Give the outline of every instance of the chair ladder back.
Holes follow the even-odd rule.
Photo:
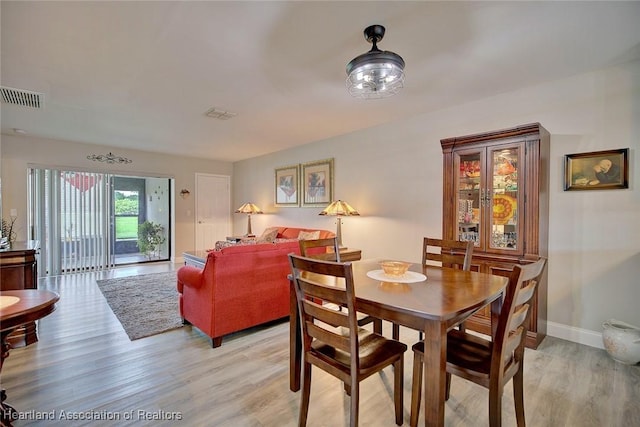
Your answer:
[[[351,263],[340,263],[301,257],[291,254],[289,258],[293,273],[294,283],[302,325],[303,340],[310,345],[313,340],[317,340],[350,353],[358,348],[357,332],[358,328],[355,306],[355,298]],[[319,283],[321,274],[326,281],[330,277],[337,286]],[[350,332],[346,336],[340,332],[340,327],[348,328]],[[343,306],[347,307],[348,311],[342,311],[336,308]],[[315,320],[329,326],[324,328]],[[325,303],[333,303],[330,307]]]
[[[504,354],[506,355],[505,359],[509,358],[520,344],[522,339],[525,332],[525,328],[521,326],[516,329],[511,331],[506,339],[504,346]]]
[[[528,316],[527,316],[529,309],[529,304],[523,304],[515,310],[511,318],[510,323],[508,329],[509,334],[514,331],[519,327],[523,325]]]
[[[311,320],[307,320],[306,323],[307,335],[313,339],[311,340],[317,340],[346,352],[351,353],[351,342],[350,335],[342,335],[336,330],[334,331],[318,325]]]
[[[520,306],[520,305],[528,303],[533,297],[537,286],[537,280],[533,279],[520,288],[517,301],[515,302],[516,306]]]
[[[473,242],[469,241],[466,242],[453,240],[447,240],[425,237],[423,241],[423,255],[422,264],[426,266],[428,261],[436,262],[445,267],[455,268],[457,266],[463,270],[470,270],[473,250]],[[440,248],[438,252],[430,250],[432,248]]]
[[[339,262],[341,262],[337,237],[332,238],[317,239],[305,240],[299,240],[300,253],[304,257]],[[318,248],[324,248],[324,252],[319,251]]]
[[[316,319],[333,327],[349,327],[349,321],[347,313],[340,310],[335,309],[330,306],[324,305],[314,300],[305,299],[303,302],[306,314],[308,314],[310,318]]]
[[[527,265],[516,265],[510,275],[498,321],[497,331],[493,345],[492,366],[498,363],[504,368],[512,358],[515,351],[519,354],[518,358],[522,356],[526,336],[528,315],[530,311],[528,302],[534,296],[537,282],[546,262],[546,258],[541,258],[537,261]]]
[[[394,372],[393,393],[396,425],[403,425],[403,375],[404,369],[403,358],[407,348],[405,344],[385,338],[380,334],[359,327],[355,299],[352,264],[321,260],[290,254],[288,255],[299,314],[303,342],[301,398],[298,426],[302,427],[306,426],[311,390],[311,370],[314,365],[344,382],[344,390],[350,397],[350,427],[358,426],[360,390],[360,382],[391,364]],[[360,355],[360,339],[366,347],[364,354]],[[346,304],[347,311],[341,311],[340,307]],[[326,302],[333,304],[328,306]]]
[[[346,306],[348,303],[348,297],[344,288],[336,287],[343,285],[336,280],[336,286],[329,286],[324,284],[320,284],[310,279],[304,278],[300,278],[299,281],[302,293],[307,297],[309,297],[315,300],[323,300]]]
[[[299,245],[301,256],[319,260],[341,262],[341,257],[337,237],[331,238],[304,240],[299,240]],[[358,314],[358,325],[363,326],[372,322],[375,332],[382,334],[382,320],[368,315]],[[325,304],[334,304],[334,302],[326,299]],[[346,301],[344,304],[338,306],[347,307]]]

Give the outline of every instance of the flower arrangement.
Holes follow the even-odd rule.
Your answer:
[[[16,240],[16,234],[14,230],[14,227],[17,217],[13,217],[8,221],[3,218],[1,220],[1,231],[0,236],[3,236],[3,242],[5,237],[6,241],[10,244]]]

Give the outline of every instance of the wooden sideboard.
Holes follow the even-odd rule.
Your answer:
[[[0,249],[0,290],[5,291],[29,289],[37,289],[37,260],[36,255],[39,249],[39,241],[32,241],[22,242],[13,242],[9,248]],[[8,342],[14,347],[28,345],[37,341],[37,335],[35,322],[30,322],[19,328],[8,337]]]

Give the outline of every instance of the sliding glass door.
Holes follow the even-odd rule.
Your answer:
[[[170,252],[170,179],[164,178],[119,176],[110,174],[52,169],[31,169],[29,187],[29,222],[30,238],[40,241],[40,260],[39,271],[41,275],[55,275],[73,272],[105,269],[121,264],[168,260]]]

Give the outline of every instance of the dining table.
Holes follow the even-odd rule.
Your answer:
[[[424,266],[420,263],[412,264],[407,273],[399,277],[386,276],[380,266],[381,259],[366,259],[352,263],[357,311],[419,331],[424,331],[424,386],[425,426],[444,426],[447,332],[452,328],[491,303],[492,319],[497,319],[502,300],[501,296],[506,288],[508,281],[506,277],[483,273],[429,265]],[[295,392],[300,389],[302,346],[297,303],[293,281],[290,279],[290,390]],[[323,276],[315,279],[330,285],[341,286],[333,277]]]
[[[25,289],[21,290],[14,290],[2,291],[0,294],[0,373],[5,360],[9,355],[11,347],[7,340],[7,338],[13,330],[21,326],[38,320],[52,313],[56,308],[56,304],[60,298],[59,294],[48,290],[32,289]],[[18,411],[6,402],[6,390],[0,389],[0,426],[5,427],[12,427],[14,420],[18,418]]]

